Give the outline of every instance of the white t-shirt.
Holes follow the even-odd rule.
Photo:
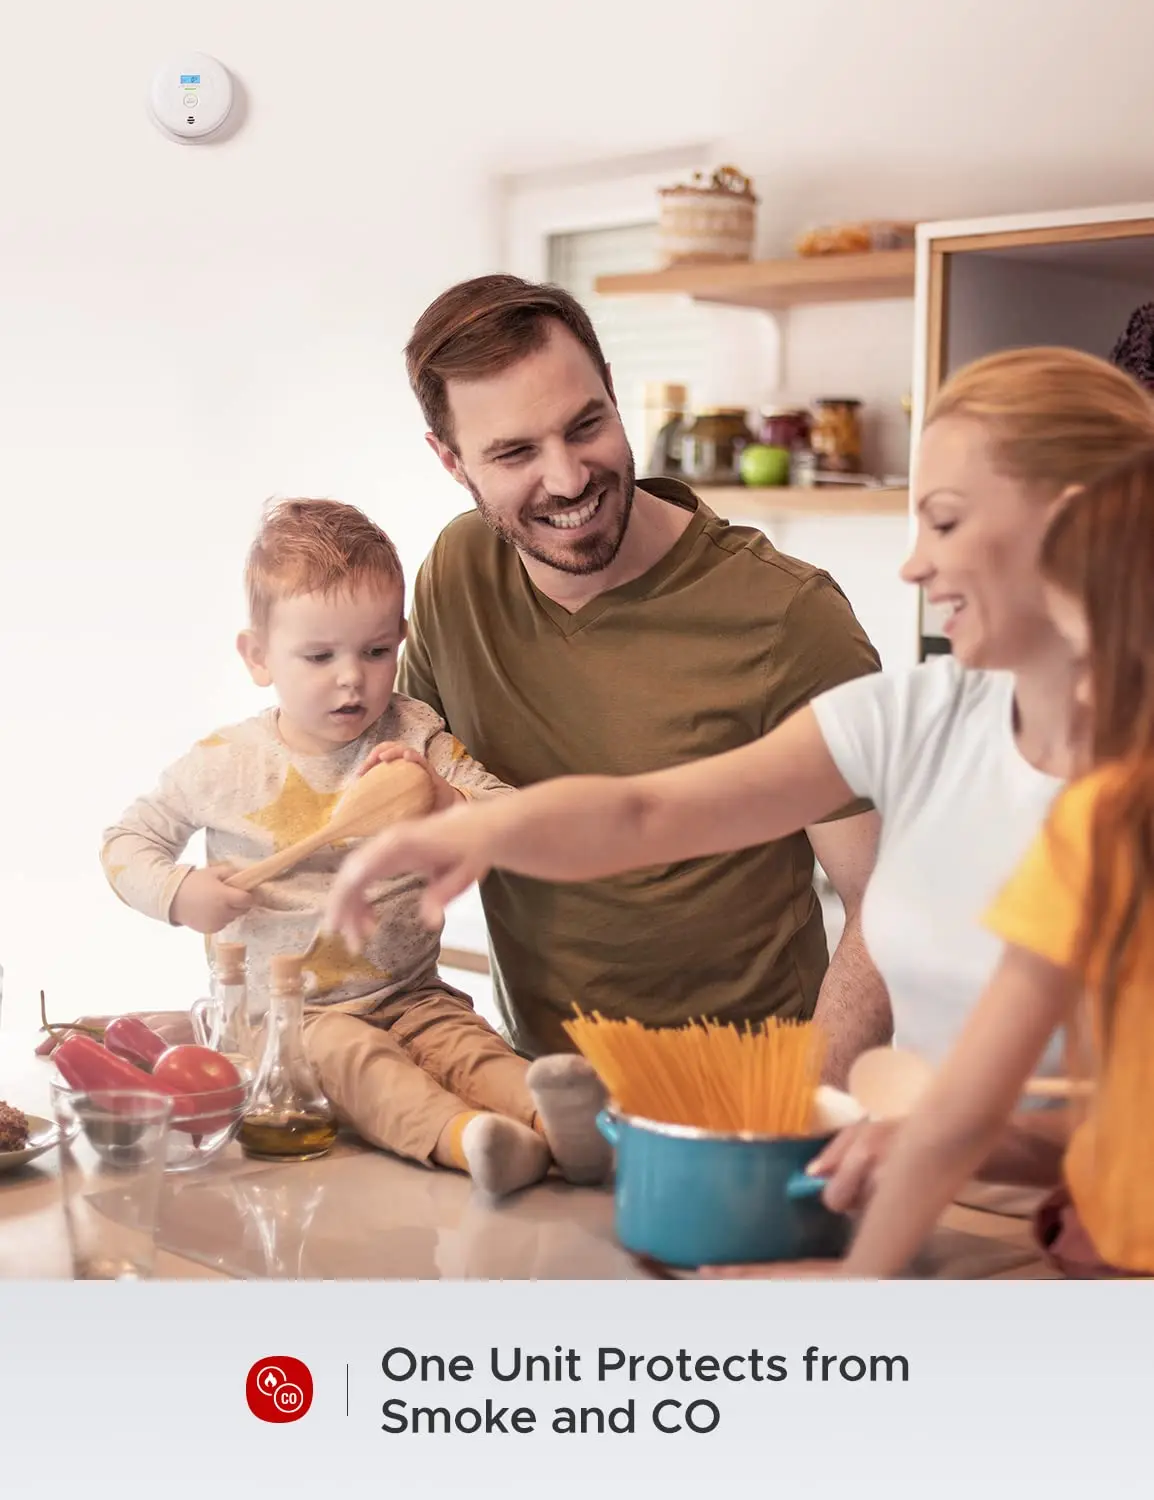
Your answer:
[[[936,1064],[944,1057],[989,980],[1003,947],[981,924],[981,918],[1037,832],[1062,782],[1031,767],[1021,755],[1013,738],[1013,677],[1008,673],[965,670],[951,657],[939,657],[905,672],[874,674],[847,682],[814,699],[812,706],[831,756],[853,793],[871,799],[883,820],[877,860],[862,906],[863,941],[890,994],[897,1042]],[[1061,1071],[1061,1044],[1055,1040],[1040,1071]]]

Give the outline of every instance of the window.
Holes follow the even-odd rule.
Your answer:
[[[709,311],[683,297],[600,297],[594,289],[598,276],[650,269],[658,264],[657,222],[551,234],[547,237],[547,277],[573,294],[591,316],[612,371],[615,391],[640,478],[649,471],[643,389],[648,382],[675,382],[687,386],[691,400],[708,382]]]

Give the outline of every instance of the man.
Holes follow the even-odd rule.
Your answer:
[[[655,479],[638,486],[605,359],[587,314],[567,292],[505,276],[486,276],[450,288],[421,315],[406,351],[408,374],[429,430],[426,439],[448,472],[471,493],[476,509],[446,526],[418,575],[399,687],[434,707],[469,751],[505,782],[520,786],[567,773],[641,773],[719,752],[755,739],[827,687],[879,668],[878,658],[840,590],[827,574],[778,552],[761,533],[721,521],[685,484]],[[664,1025],[707,1014],[725,1020],[817,1016],[832,1033],[829,1080],[840,1083],[854,1055],[891,1035],[888,999],[860,940],[859,905],[876,849],[878,816],[857,804],[836,819],[776,844],[582,885],[552,885],[494,871],[482,885],[497,1002],[514,1044],[529,1055],[569,1048],[561,1023],[574,1007]],[[831,962],[812,882],[815,852],[844,904],[847,926]]]

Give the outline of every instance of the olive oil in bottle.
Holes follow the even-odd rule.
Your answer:
[[[247,1156],[264,1160],[309,1160],[325,1155],[331,1148],[338,1134],[335,1113],[321,1089],[304,1049],[302,956],[281,954],[272,959],[270,970],[270,999],[265,1047],[252,1099],[236,1137]]]
[[[238,1138],[246,1154],[256,1159],[277,1160],[284,1158],[308,1159],[325,1154],[333,1144],[336,1136],[336,1126],[332,1118],[316,1113],[285,1115],[269,1114],[250,1114],[245,1117],[238,1133]]]

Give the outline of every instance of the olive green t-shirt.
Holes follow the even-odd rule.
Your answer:
[[[829,687],[878,669],[879,659],[841,590],[826,573],[779,552],[759,530],[728,524],[677,480],[643,480],[646,492],[694,511],[689,525],[665,556],[641,577],[602,594],[571,614],[536,590],[513,547],[498,538],[475,511],[447,525],[418,574],[398,687],[429,704],[488,771],[515,787],[570,773],[635,774],[669,767],[748,744]],[[800,833],[766,845],[581,884],[551,884],[495,870],[482,885],[497,1003],[514,1045],[529,1054],[572,1049],[560,1025],[574,1008],[666,1025],[705,1015],[725,1019],[811,1016],[828,958],[810,841]]]

